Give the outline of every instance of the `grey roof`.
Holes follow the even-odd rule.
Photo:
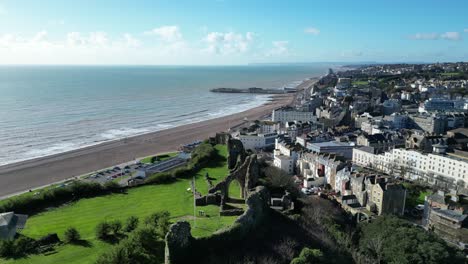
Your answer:
[[[10,239],[14,237],[16,233],[17,229],[21,229],[25,226],[28,216],[26,215],[15,214],[12,212],[9,212],[5,213],[1,213],[0,216],[0,239]]]
[[[452,210],[444,209],[434,209],[434,211],[433,212],[442,216],[458,222],[463,222],[468,216],[468,215]]]

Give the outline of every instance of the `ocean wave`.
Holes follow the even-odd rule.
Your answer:
[[[30,150],[24,154],[26,155],[24,156],[32,158],[46,156],[59,153],[68,151],[76,149],[79,147],[77,144],[69,142],[63,142],[65,143],[61,143],[55,144],[49,147],[43,148],[37,148]]]
[[[118,129],[112,129],[108,130],[99,136],[107,140],[112,140],[119,139],[131,136],[133,136],[150,132],[150,130],[144,128],[140,129],[130,128],[122,128]]]

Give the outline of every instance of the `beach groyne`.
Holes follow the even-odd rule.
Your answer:
[[[211,92],[218,93],[240,93],[259,94],[284,94],[292,92],[280,89],[267,89],[255,87],[251,87],[249,88],[244,88],[246,89],[240,88],[215,88],[210,90]]]

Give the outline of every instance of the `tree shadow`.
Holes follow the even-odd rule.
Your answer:
[[[93,244],[87,240],[82,239],[75,241],[74,241],[69,244],[80,246],[89,248],[93,246]]]
[[[123,239],[127,238],[127,236],[126,234],[118,233],[119,234],[115,234],[109,235],[103,238],[101,238],[101,240],[107,243],[112,244],[112,245],[117,244]]]

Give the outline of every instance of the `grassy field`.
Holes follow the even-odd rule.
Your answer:
[[[138,216],[143,222],[143,218],[155,212],[165,210],[169,211],[174,222],[181,219],[189,221],[192,225],[192,235],[199,237],[208,235],[219,229],[231,225],[237,217],[219,217],[219,207],[213,206],[200,207],[196,210],[203,210],[207,216],[194,218],[193,198],[191,192],[186,189],[190,187],[190,179],[181,179],[173,184],[144,186],[130,189],[124,194],[115,194],[87,199],[82,199],[77,202],[47,211],[31,217],[28,221],[26,227],[21,234],[34,238],[39,238],[50,233],[56,233],[62,238],[65,230],[69,227],[75,227],[89,244],[88,246],[66,245],[56,247],[56,252],[47,256],[41,255],[34,255],[27,258],[14,260],[0,260],[1,263],[39,263],[43,264],[62,263],[72,264],[79,263],[92,263],[100,254],[112,246],[96,239],[94,230],[98,222],[105,220],[120,220],[124,221],[130,216]],[[208,189],[204,176],[207,172],[212,179],[214,183],[228,175],[228,171],[225,159],[209,165],[196,174],[196,187],[202,193],[206,193]],[[226,146],[216,146],[216,149],[221,156],[226,157],[227,153]],[[233,192],[239,192],[233,183]]]
[[[172,153],[167,153],[159,155],[156,156],[164,156],[159,160],[162,161],[163,161],[175,156],[178,155],[179,152],[170,152]],[[155,156],[149,156],[140,160],[140,162],[148,164],[151,163],[151,159]]]
[[[446,72],[439,74],[442,76],[446,76],[450,77],[457,76],[463,74],[460,72]]]
[[[357,81],[352,81],[352,85],[359,86],[363,86],[368,85],[368,81],[366,80],[355,80]]]

